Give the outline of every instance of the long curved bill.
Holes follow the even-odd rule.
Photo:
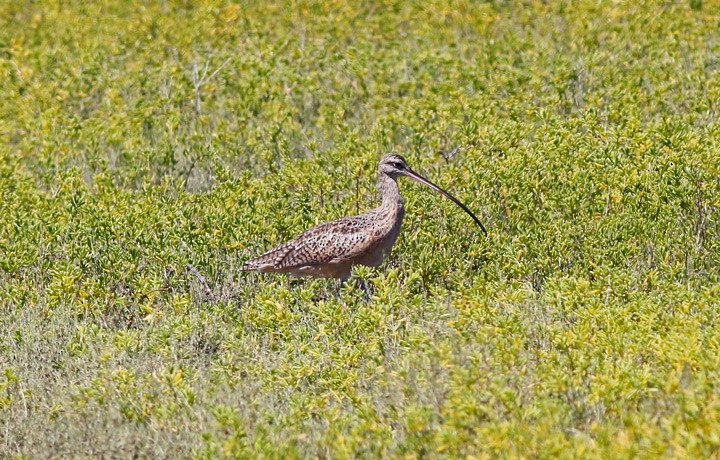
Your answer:
[[[485,228],[478,218],[461,202],[449,193],[429,180],[425,178],[411,169],[408,168],[404,171],[406,176],[431,188],[440,193],[446,197],[451,200],[469,214],[480,227],[484,234],[487,235],[487,232]]]

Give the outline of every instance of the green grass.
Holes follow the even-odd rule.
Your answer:
[[[720,135],[720,36],[716,2],[458,2],[243,2],[193,6],[194,2],[2,2],[0,15],[0,458],[92,457],[356,457],[694,458],[718,455],[720,444]],[[476,212],[490,232],[487,237],[453,204],[409,181],[400,183],[408,210],[400,239],[386,263],[377,270],[356,270],[374,286],[369,302],[352,287],[335,296],[334,282],[240,273],[241,262],[315,224],[375,207],[376,167],[380,155],[391,150],[405,155],[412,167],[448,189]],[[210,296],[186,264],[196,266],[211,286]]]

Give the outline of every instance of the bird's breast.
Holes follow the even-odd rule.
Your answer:
[[[399,235],[404,214],[404,210],[401,206],[395,213],[378,213],[377,219],[370,230],[370,237],[366,248],[361,254],[356,257],[354,263],[374,267],[380,266],[388,254],[389,254]]]

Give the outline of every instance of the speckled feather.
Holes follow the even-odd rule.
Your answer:
[[[272,271],[288,270],[297,267],[327,263],[335,259],[354,259],[373,247],[377,241],[387,234],[387,230],[394,223],[387,220],[393,215],[379,208],[368,213],[321,224],[306,231],[295,238],[268,252],[244,263],[243,269],[250,270],[261,270],[265,267],[272,267]]]

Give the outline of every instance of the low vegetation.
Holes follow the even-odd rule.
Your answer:
[[[715,2],[477,1],[381,2],[98,2],[2,2],[0,15],[0,458],[31,458],[404,457],[679,458],[716,456],[720,445],[720,124],[720,27]],[[238,272],[242,261],[316,224],[376,206],[377,159],[391,150],[405,155],[412,167],[451,191],[475,211],[489,230],[487,238],[455,205],[409,181],[401,182],[408,212],[399,242],[384,267],[356,271],[372,285],[369,301],[351,283],[337,294],[335,282]]]

